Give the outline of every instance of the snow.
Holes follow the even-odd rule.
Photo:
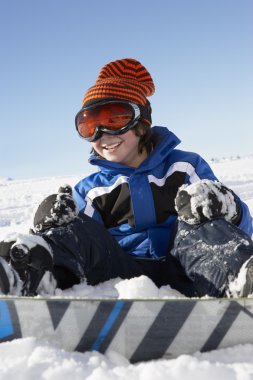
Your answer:
[[[207,353],[197,353],[191,356],[187,355],[182,355],[175,359],[169,360],[158,360],[132,365],[126,359],[115,352],[111,352],[107,355],[103,355],[97,352],[87,352],[83,354],[75,352],[69,353],[42,342],[39,342],[33,337],[0,344],[0,378],[3,380],[31,379],[60,380],[64,379],[79,380],[87,379],[90,380],[116,380],[120,379],[143,380],[194,380],[213,380],[214,378],[226,380],[241,380],[252,379],[253,375],[253,345],[247,345],[224,349]]]
[[[76,352],[70,353],[31,337],[0,344],[0,380],[25,379],[72,379],[107,380],[129,379],[152,380],[169,379],[191,380],[221,378],[225,380],[240,380],[253,379],[253,344],[242,345],[206,353],[196,353],[192,355],[182,355],[175,359],[150,361],[145,363],[130,364],[127,359],[114,352],[110,351],[105,355],[95,352],[78,353]],[[0,241],[14,233],[25,234],[32,225],[34,211],[42,200],[51,193],[56,193],[59,187],[66,183],[73,185],[81,179],[86,174],[69,177],[59,177],[22,180],[17,180],[9,178],[0,178]],[[167,286],[158,289],[151,280],[144,276],[129,280],[115,279],[93,287],[84,283],[64,291],[57,289],[54,295],[64,297],[77,296],[81,297],[136,298],[170,298],[181,297],[179,293]],[[253,155],[248,157],[218,160],[214,160],[210,163],[219,180],[236,192],[248,205],[253,215]]]

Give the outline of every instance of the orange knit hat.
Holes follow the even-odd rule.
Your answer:
[[[83,106],[87,105],[97,100],[101,99],[110,98],[129,101],[135,104],[139,104],[145,106],[150,102],[145,98],[154,94],[155,88],[151,75],[143,65],[137,60],[131,58],[127,58],[107,63],[101,70],[95,85],[88,89],[82,102]]]

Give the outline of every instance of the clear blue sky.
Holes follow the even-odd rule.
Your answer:
[[[156,94],[150,98],[153,110],[153,124],[167,126],[183,141],[180,148],[200,153],[205,158],[253,154],[253,0],[247,0],[105,0],[0,0],[0,106],[1,150],[0,177],[25,178],[78,174],[87,173],[90,145],[79,138],[75,131],[74,116],[80,108],[83,95],[89,87],[93,85],[102,66],[112,60],[130,57],[140,60],[150,72],[156,85]]]

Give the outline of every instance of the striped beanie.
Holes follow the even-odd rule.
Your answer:
[[[84,97],[82,104],[85,106],[99,100],[108,98],[113,99],[126,100],[136,104],[145,106],[150,104],[146,98],[147,97],[153,95],[155,88],[151,75],[143,65],[137,60],[130,58],[125,58],[127,59],[116,60],[105,65],[101,70],[95,85],[88,89]]]

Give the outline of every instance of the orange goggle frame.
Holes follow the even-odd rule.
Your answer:
[[[103,133],[114,135],[119,135],[127,132],[130,128],[134,127],[143,116],[142,108],[135,104],[125,101],[110,101],[101,101],[92,105],[83,107],[76,115],[75,120],[76,129],[80,136],[88,141],[93,142],[100,138]]]

